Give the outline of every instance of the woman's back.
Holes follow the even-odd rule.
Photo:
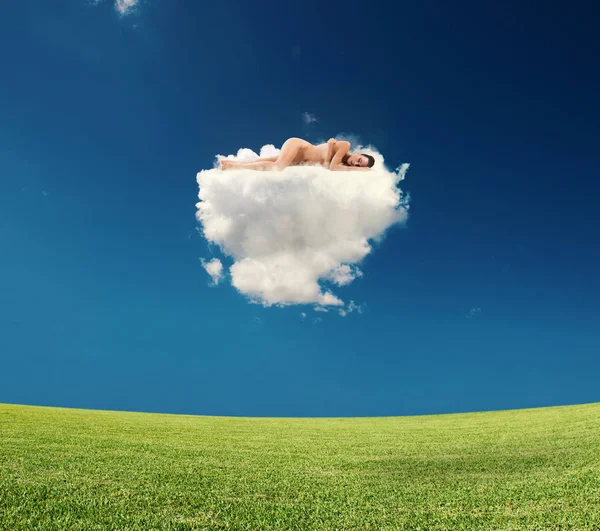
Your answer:
[[[328,150],[328,146],[326,143],[315,145],[306,142],[307,145],[303,149],[304,162],[308,163],[319,164],[323,164],[329,161],[326,161]]]

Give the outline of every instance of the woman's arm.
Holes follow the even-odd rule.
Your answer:
[[[359,171],[369,170],[370,168],[366,167],[354,166],[350,166],[346,165],[342,162],[345,155],[347,155],[350,147],[350,143],[346,141],[336,141],[335,144],[335,153],[331,161],[330,166],[330,170],[335,171],[344,171],[361,170]]]
[[[347,141],[337,141],[334,145],[334,154],[330,164],[330,170],[342,170],[348,168],[342,162],[343,158],[348,152],[351,144]]]

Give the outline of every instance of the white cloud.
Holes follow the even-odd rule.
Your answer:
[[[204,268],[210,276],[212,281],[212,285],[216,285],[221,281],[223,277],[223,268],[222,264],[220,260],[215,258],[207,262],[202,258],[201,262]]]
[[[408,170],[410,165],[408,163],[404,163],[397,167],[395,171],[396,172],[398,176],[398,180],[400,181],[405,179],[405,175]]]
[[[390,226],[404,221],[407,216],[408,203],[397,185],[404,175],[386,170],[382,156],[373,147],[359,149],[374,156],[376,163],[370,171],[332,171],[316,166],[293,166],[279,172],[240,170],[222,171],[216,168],[199,172],[197,176],[199,191],[196,217],[202,225],[204,237],[211,243],[217,244],[225,255],[231,256],[234,262],[230,269],[232,285],[253,302],[265,305],[315,304],[319,307],[345,307],[344,302],[331,291],[332,287],[347,285],[364,273],[356,266],[372,251],[371,241],[379,241]],[[257,154],[247,148],[227,157],[251,161]],[[279,152],[270,144],[262,148],[260,156],[271,156]]]
[[[115,8],[121,15],[125,15],[132,11],[136,6],[138,4],[138,0],[115,0]]]
[[[319,121],[317,117],[314,115],[308,112],[304,112],[302,116],[303,116],[303,120],[306,124],[310,125],[311,124]]]
[[[363,275],[362,271],[356,267],[352,267],[346,264],[342,264],[330,272],[327,278],[337,285],[342,286],[348,284],[354,280],[354,279]]]
[[[130,13],[135,9],[139,2],[139,0],[113,0],[115,10],[122,16],[126,15]],[[105,0],[87,0],[93,5],[98,5],[100,4]]]
[[[353,133],[349,133],[341,132],[333,136],[338,141],[342,140],[347,141],[353,146],[359,146],[363,144],[362,140],[360,135]]]

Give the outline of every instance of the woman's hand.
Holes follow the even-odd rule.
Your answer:
[[[327,143],[328,143],[328,145],[334,144],[336,143],[336,139],[334,138],[330,138]]]

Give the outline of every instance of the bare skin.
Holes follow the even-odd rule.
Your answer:
[[[319,165],[334,171],[345,170],[369,170],[367,157],[361,154],[349,154],[350,143],[346,141],[337,141],[332,138],[326,143],[314,145],[300,138],[290,138],[284,143],[278,156],[262,158],[249,162],[234,161],[226,159],[221,159],[221,169],[226,170],[238,169],[267,170],[274,170],[279,171],[289,166],[304,165]]]

